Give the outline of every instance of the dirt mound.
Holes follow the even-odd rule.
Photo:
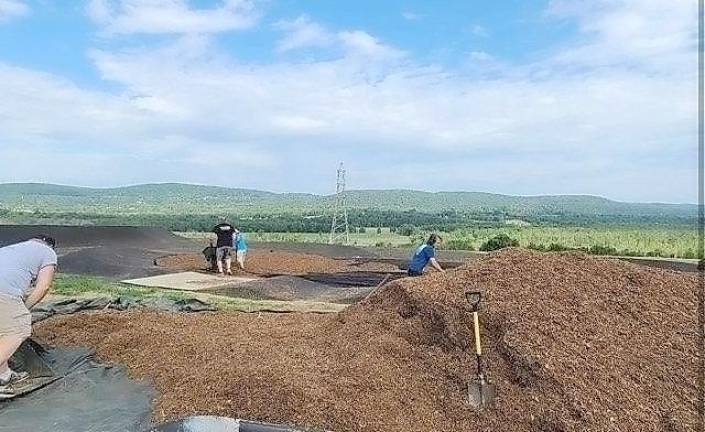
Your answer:
[[[0,246],[6,245],[25,240],[37,234],[46,234],[56,238],[58,248],[93,247],[99,246],[114,247],[124,247],[172,250],[188,250],[193,248],[194,242],[178,236],[165,229],[150,227],[109,226],[58,226],[36,225],[0,225]]]
[[[82,248],[59,256],[59,270],[64,273],[100,276],[118,279],[125,279],[143,277],[164,273],[165,271],[154,265],[154,260],[159,257],[161,253],[148,251],[143,249],[106,247],[94,247],[90,248]]]
[[[134,375],[153,378],[160,395],[154,412],[157,419],[204,413],[320,427],[338,431],[480,430],[487,431],[693,431],[697,422],[697,282],[694,276],[577,254],[542,254],[509,249],[445,274],[403,279],[386,285],[364,302],[333,316],[301,315],[256,315],[213,313],[192,316],[164,313],[102,313],[53,319],[39,326],[38,333],[55,342],[96,346],[99,357],[127,364]],[[498,399],[492,409],[476,414],[464,402],[466,382],[475,374],[472,341],[463,292],[470,287],[484,290],[483,320],[490,378],[498,385]]]
[[[386,271],[395,272],[399,270],[394,265],[386,263],[366,262],[360,263],[354,260],[334,259],[323,256],[270,249],[250,249],[247,254],[246,265],[247,273],[262,275],[287,275],[311,273],[329,273],[347,271]],[[157,262],[159,266],[171,270],[188,271],[204,269],[207,265],[202,254],[190,253],[161,257]]]
[[[175,235],[168,230],[148,227],[104,226],[88,226],[0,225],[0,246],[22,241],[40,233],[52,236],[57,240],[59,260],[59,270],[64,273],[70,273],[91,275],[122,279],[149,276],[167,271],[154,266],[154,260],[167,254],[181,253],[198,249],[198,243]]]

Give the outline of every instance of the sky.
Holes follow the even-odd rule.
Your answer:
[[[517,195],[590,194],[624,201],[697,202],[697,2],[692,0],[357,0],[353,1],[323,0],[0,0],[0,182],[42,182],[99,187],[161,182],[181,182],[291,192],[333,193],[337,164],[345,162],[349,189],[417,189],[431,191],[482,191]]]

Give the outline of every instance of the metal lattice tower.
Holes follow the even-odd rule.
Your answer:
[[[349,244],[349,230],[346,197],[346,184],[345,177],[346,171],[342,162],[341,162],[337,171],[336,194],[335,202],[329,239],[329,244],[333,244],[344,238],[345,242],[345,246]]]

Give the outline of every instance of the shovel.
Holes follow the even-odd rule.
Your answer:
[[[488,381],[485,375],[482,360],[482,353],[478,309],[481,298],[481,292],[465,292],[466,299],[472,308],[474,325],[474,333],[477,362],[477,374],[476,378],[468,383],[468,400],[471,406],[477,410],[484,408],[491,404],[495,397],[496,393],[496,386]]]

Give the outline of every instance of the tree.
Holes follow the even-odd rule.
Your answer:
[[[398,230],[398,233],[403,236],[411,236],[415,233],[416,229],[415,226],[409,224],[405,224],[401,226],[400,226]]]

